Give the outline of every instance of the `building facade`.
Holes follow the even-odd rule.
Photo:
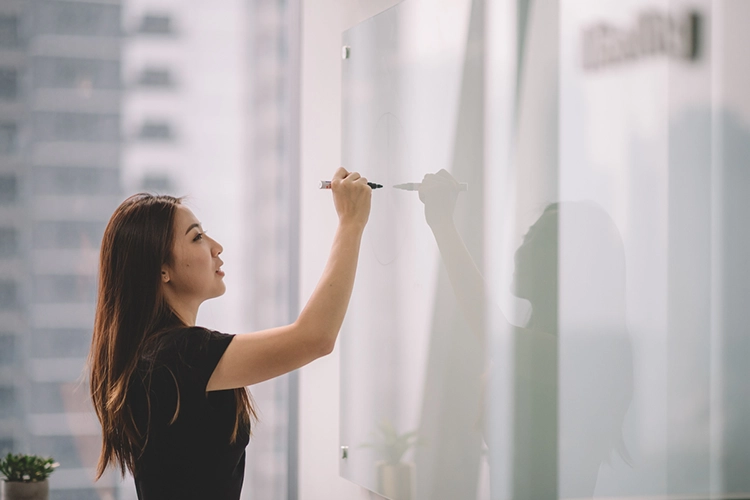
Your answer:
[[[0,170],[0,248],[0,311],[2,327],[0,337],[2,372],[0,379],[0,449],[51,456],[61,464],[53,477],[51,499],[103,498],[114,494],[116,484],[110,474],[94,486],[91,479],[100,448],[99,426],[91,410],[84,373],[95,307],[97,255],[103,229],[120,196],[120,68],[121,38],[119,1],[37,1],[4,1],[0,7],[0,124],[1,135]]]

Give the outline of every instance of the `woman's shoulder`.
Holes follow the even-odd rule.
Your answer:
[[[177,326],[155,333],[145,344],[139,360],[139,365],[146,367],[155,368],[172,365],[176,363],[194,362],[205,353],[226,348],[234,335],[224,333],[201,326]]]

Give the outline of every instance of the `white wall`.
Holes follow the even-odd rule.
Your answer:
[[[306,303],[324,267],[336,225],[336,217],[329,193],[317,191],[317,181],[329,178],[340,165],[341,65],[341,35],[344,30],[398,3],[394,0],[317,0],[303,2],[302,31],[301,173],[301,263],[300,304]],[[332,354],[309,365],[301,370],[300,379],[299,491],[301,500],[353,500],[379,497],[339,477],[339,351],[337,347]],[[342,330],[342,336],[350,333]]]

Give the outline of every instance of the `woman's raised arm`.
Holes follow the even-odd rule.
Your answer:
[[[372,192],[365,178],[354,172],[350,173],[340,167],[332,179],[332,191],[339,222],[328,261],[321,278],[310,298],[298,318],[293,324],[256,332],[236,335],[225,352],[208,382],[207,391],[230,389],[255,384],[292,371],[320,357],[332,352],[348,306],[354,283],[362,235],[369,216]]]

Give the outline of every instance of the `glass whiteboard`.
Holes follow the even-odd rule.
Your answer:
[[[740,52],[750,9],[735,3],[636,0],[618,1],[501,2],[407,0],[343,33],[342,41],[342,164],[385,186],[374,193],[371,218],[364,237],[355,290],[341,336],[341,476],[390,499],[700,498],[738,498],[750,491],[744,470],[750,469],[749,435],[740,424],[750,415],[745,381],[750,373],[742,355],[750,346],[745,334],[750,266],[739,256],[748,250],[747,213],[750,101],[738,82],[749,81],[750,67]],[[393,186],[421,182],[410,191]]]

